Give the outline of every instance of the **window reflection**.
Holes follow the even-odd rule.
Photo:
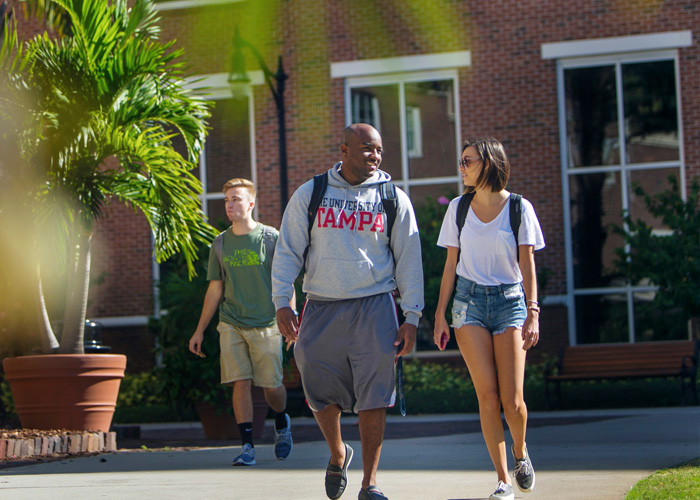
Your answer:
[[[571,176],[570,183],[571,225],[572,235],[572,253],[574,268],[574,287],[579,288],[602,287],[611,285],[615,276],[614,255],[615,249],[623,245],[623,240],[610,229],[611,224],[622,225],[622,206],[619,173],[599,173]]]
[[[568,144],[568,158],[569,168],[617,164],[619,160],[619,138],[614,66],[567,69],[564,74],[566,107],[566,120]]]
[[[215,101],[215,105],[209,123],[211,127],[205,143],[206,165],[206,183],[205,192],[210,193],[220,193],[222,187],[227,180],[238,177],[251,179],[250,129],[248,108],[249,104],[248,98],[240,99],[223,99]]]
[[[381,169],[389,173],[395,181],[402,179],[401,160],[399,88],[397,84],[352,88],[351,93],[351,99],[352,123],[369,123],[381,133],[384,152],[382,160]]]
[[[447,133],[454,131],[453,92],[453,80],[439,80],[424,82],[414,82],[405,84],[405,109],[407,126],[408,156],[409,171],[411,179],[451,176],[455,176],[457,159],[457,145],[454,133]]]
[[[611,294],[607,295],[587,295],[577,296],[575,300],[576,308],[577,344],[628,342],[629,338],[628,334],[629,328],[627,309],[627,299],[625,294]]]
[[[638,163],[679,160],[679,150],[676,90],[674,65],[674,61],[658,61],[649,63],[626,64],[622,66],[623,87],[626,133],[626,144],[629,163]]]

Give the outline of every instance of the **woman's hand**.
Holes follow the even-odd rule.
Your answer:
[[[434,335],[434,341],[438,348],[442,351],[445,349],[450,337],[450,333],[448,324],[444,317],[436,316],[435,320]]]
[[[532,309],[528,309],[526,319],[522,329],[522,338],[524,342],[523,347],[524,350],[528,350],[536,345],[539,341],[539,312]]]

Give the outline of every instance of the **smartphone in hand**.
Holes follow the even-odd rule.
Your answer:
[[[445,349],[448,341],[448,337],[447,333],[443,332],[440,341],[439,348],[441,351]]]

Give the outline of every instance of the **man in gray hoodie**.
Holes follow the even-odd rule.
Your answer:
[[[387,234],[387,215],[382,203],[380,185],[391,180],[390,175],[379,169],[383,152],[381,135],[368,124],[353,124],[344,130],[340,151],[342,160],[327,172],[328,185],[310,229],[308,212],[314,183],[310,181],[301,186],[293,195],[284,214],[272,269],[272,293],[279,330],[288,342],[296,342],[295,355],[307,401],[328,444],[331,455],[326,472],[325,488],[328,498],[337,499],[343,494],[353,450],[342,441],[340,419],[341,411],[355,411],[359,416],[364,475],[359,500],[382,500],[386,498],[377,486],[376,476],[384,433],[386,409],[395,403],[395,358],[412,352],[416,337],[416,327],[424,305],[422,264],[419,234],[411,202],[403,191],[396,189],[397,198],[396,217],[391,234]],[[306,270],[303,285],[307,298],[300,325],[289,303],[294,289],[292,285],[304,265]],[[405,322],[399,328],[393,294],[397,288],[400,293]]]

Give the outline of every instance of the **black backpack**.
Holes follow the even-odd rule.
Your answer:
[[[509,217],[511,229],[515,238],[516,246],[516,260],[519,261],[519,239],[518,235],[522,217],[522,195],[511,193],[509,201]],[[458,229],[458,242],[461,235],[461,232],[464,225],[470,204],[474,196],[475,192],[472,191],[463,195],[460,200],[458,205],[456,217],[456,222]],[[459,253],[457,261],[459,262]]]
[[[311,232],[315,218],[328,185],[328,172],[316,175],[312,178],[314,183],[312,195],[308,207],[308,235],[310,244]],[[394,184],[390,182],[385,182],[380,184],[380,194],[383,206],[387,216],[387,222],[386,233],[389,239],[391,239],[391,233],[397,213],[397,202],[396,189]],[[304,264],[308,253],[308,244],[304,252]]]

